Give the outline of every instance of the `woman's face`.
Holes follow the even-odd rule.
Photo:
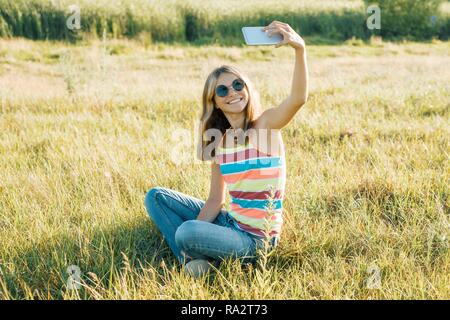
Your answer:
[[[233,81],[239,78],[235,75],[230,73],[222,73],[219,77],[217,82],[216,87],[220,85],[224,85],[228,87],[228,94],[224,97],[220,97],[216,94],[214,94],[214,101],[215,105],[225,113],[241,113],[245,108],[248,102],[248,98],[249,96],[247,87],[244,84],[244,88],[240,91],[235,91],[232,85]]]

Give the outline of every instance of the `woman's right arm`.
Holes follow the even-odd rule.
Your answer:
[[[213,222],[216,218],[225,203],[226,192],[225,183],[222,176],[220,172],[220,166],[216,161],[212,161],[211,168],[211,174],[210,191],[209,196],[199,214],[196,220],[201,220],[209,222]]]

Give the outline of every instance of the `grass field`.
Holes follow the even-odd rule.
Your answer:
[[[249,74],[260,94],[264,109],[276,105],[289,93],[294,59],[293,49],[153,45],[137,41],[109,40],[75,45],[14,39],[0,42],[0,298],[183,299],[427,299],[450,299],[449,109],[450,93],[449,42],[415,43],[363,43],[352,40],[341,46],[307,46],[310,72],[310,94],[308,102],[289,125],[282,130],[287,156],[287,187],[282,238],[277,250],[263,263],[246,272],[236,261],[225,261],[209,279],[191,280],[180,271],[169,249],[147,216],[143,203],[145,194],[153,186],[169,187],[205,200],[209,186],[209,163],[198,164],[191,161],[195,122],[200,112],[203,85],[209,72],[220,64],[233,64]],[[73,265],[80,267],[83,286],[78,290],[69,290],[67,268]],[[173,162],[173,149],[185,155],[183,163]],[[172,138],[173,130],[184,133],[184,143]]]

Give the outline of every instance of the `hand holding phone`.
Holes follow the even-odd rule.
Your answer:
[[[273,34],[270,38],[262,29],[265,27],[243,27],[242,30],[246,44],[249,45],[274,45],[278,44],[283,41],[283,36],[280,34]]]

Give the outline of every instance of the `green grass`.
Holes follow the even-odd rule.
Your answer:
[[[394,5],[384,9],[382,30],[370,31],[366,26],[367,14],[362,0],[341,0],[301,1],[281,0],[214,1],[174,0],[167,1],[155,0],[136,0],[132,1],[116,0],[81,0],[76,3],[80,7],[81,30],[71,31],[66,26],[66,21],[71,14],[69,6],[75,4],[70,0],[53,1],[49,0],[0,0],[0,37],[22,37],[36,39],[79,41],[88,38],[101,38],[105,36],[117,38],[141,38],[149,42],[163,42],[167,43],[188,42],[199,44],[237,45],[242,43],[241,27],[266,25],[275,19],[288,23],[305,37],[320,37],[341,42],[353,37],[367,40],[372,35],[380,35],[387,39],[410,38],[416,40],[436,38],[448,40],[450,20],[448,12],[448,6],[444,3],[439,10],[423,11],[424,5],[413,10],[404,9],[404,4],[399,12],[394,12]],[[437,15],[436,25],[431,25],[431,15]],[[421,3],[416,0],[407,0],[410,2]]]
[[[153,186],[168,187],[205,200],[209,186],[209,164],[191,164],[194,124],[200,112],[201,94],[206,77],[213,68],[224,63],[233,64],[249,74],[261,96],[264,109],[279,104],[290,90],[294,55],[291,49],[150,44],[137,41],[114,40],[84,42],[77,45],[16,39],[0,41],[0,298],[181,299],[382,299],[450,299],[449,206],[449,97],[450,70],[444,67],[449,59],[449,42],[420,43],[350,42],[340,46],[329,45],[307,46],[311,85],[309,100],[290,124],[282,130],[286,151],[288,175],[282,238],[277,250],[270,255],[264,265],[246,271],[235,261],[227,261],[207,279],[193,280],[184,275],[158,231],[147,216],[143,203],[146,192]],[[80,266],[84,287],[77,291],[67,289],[67,268],[72,265]],[[378,289],[367,288],[373,264],[380,270],[381,284]],[[185,155],[186,162],[177,165],[170,159],[173,148]],[[183,143],[171,139],[172,131],[183,129],[187,138]]]

